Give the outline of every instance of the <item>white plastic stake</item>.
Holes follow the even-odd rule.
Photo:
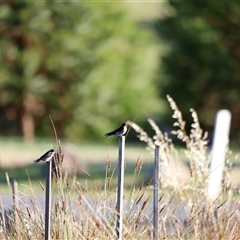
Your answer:
[[[225,163],[226,149],[228,145],[229,137],[230,123],[231,119],[231,115],[230,111],[226,110],[220,110],[217,114],[216,118],[214,134],[213,142],[212,155],[210,167],[209,183],[208,188],[208,195],[210,199],[214,200],[219,194],[221,190],[221,187],[224,167]]]
[[[124,181],[124,167],[125,161],[124,163],[125,145],[125,136],[119,136],[119,146],[118,165],[118,181],[117,200],[117,207],[116,205],[117,215],[116,230],[117,240],[122,240],[123,219],[123,199]]]
[[[154,172],[153,177],[154,175],[153,182],[153,187],[154,185],[153,192],[153,240],[158,240],[159,238],[159,190],[160,186],[159,181],[160,178],[159,177],[160,173],[159,168],[159,160],[160,162],[159,155],[159,149],[160,147],[156,145],[155,147],[154,164]]]
[[[52,159],[49,160],[51,161],[46,161],[46,185],[45,202],[45,238],[43,239],[47,240],[50,240],[51,238],[50,232],[51,218],[51,177],[52,163]]]

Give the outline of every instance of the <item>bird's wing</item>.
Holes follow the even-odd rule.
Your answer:
[[[115,132],[113,131],[111,132],[109,132],[104,135],[104,137],[107,137],[113,134]]]
[[[35,164],[39,162],[40,160],[41,159],[38,159],[34,160]]]

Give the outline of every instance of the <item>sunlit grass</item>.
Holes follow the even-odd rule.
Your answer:
[[[217,199],[212,201],[208,199],[207,190],[210,155],[206,136],[199,123],[195,111],[191,110],[193,122],[190,134],[186,133],[181,113],[172,99],[168,97],[169,102],[174,114],[174,134],[185,144],[180,148],[176,148],[172,140],[168,134],[162,132],[153,120],[149,119],[149,123],[155,132],[155,136],[150,136],[136,123],[128,122],[138,134],[140,140],[146,143],[150,151],[147,160],[138,153],[134,152],[131,159],[126,161],[123,207],[123,239],[151,239],[153,230],[152,221],[153,214],[152,183],[151,152],[154,148],[154,144],[160,144],[161,173],[159,195],[159,239],[187,240],[198,239],[231,239],[236,240],[240,238],[239,206],[240,200],[238,194],[232,186],[228,168],[225,168],[222,190]],[[113,150],[109,151],[108,146],[101,155],[101,160],[94,165],[90,164],[86,175],[69,175],[66,171],[59,178],[53,177],[52,194],[51,239],[115,239],[116,209],[116,188],[117,184],[116,163],[117,151]],[[17,210],[18,225],[15,221],[11,212],[6,212],[0,227],[0,239],[13,239],[17,237],[21,239],[43,239],[44,235],[44,213],[43,209],[45,188],[45,183],[44,179],[33,181],[31,179],[33,170],[30,166],[27,172],[28,180],[22,181],[19,185],[20,204]],[[4,192],[10,196],[11,187],[6,185]],[[36,164],[34,168],[41,169],[44,165]],[[183,163],[183,159],[189,164],[187,168]],[[232,159],[228,155],[228,163]],[[142,151],[146,152],[145,145]],[[126,153],[129,146],[126,145]],[[11,175],[17,174],[12,171]]]

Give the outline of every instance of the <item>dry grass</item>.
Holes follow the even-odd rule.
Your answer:
[[[139,126],[135,123],[129,122],[134,130],[139,134],[139,139],[147,144],[149,150],[153,150],[156,144],[160,145],[161,177],[161,185],[159,203],[160,209],[159,213],[160,221],[159,239],[173,239],[186,240],[199,239],[203,240],[216,239],[240,239],[240,222],[238,221],[240,213],[239,208],[240,200],[238,196],[233,197],[233,192],[229,183],[227,171],[225,173],[225,178],[222,192],[215,201],[210,201],[207,195],[206,188],[208,181],[209,154],[207,150],[207,135],[201,128],[195,111],[191,109],[193,121],[191,131],[187,133],[182,115],[173,99],[168,96],[168,100],[173,111],[174,129],[173,133],[186,145],[182,150],[189,163],[190,169],[190,181],[182,181],[184,173],[179,166],[178,152],[168,134],[162,132],[153,120],[149,119],[149,123],[155,132],[155,136],[151,137]],[[74,177],[62,176],[60,171],[53,185],[53,194],[51,224],[51,239],[115,239],[116,203],[116,183],[112,181],[115,170],[109,156],[106,160],[105,180],[103,184],[98,182],[90,189],[87,182],[81,183]],[[147,183],[137,184],[143,163],[140,157],[136,162],[130,189],[124,196],[124,209],[123,216],[124,222],[123,239],[152,239],[152,199],[151,178]],[[44,239],[44,219],[43,204],[33,192],[32,195],[23,195],[20,199],[20,204],[15,212],[7,212],[2,206],[2,213],[0,231],[0,239]]]

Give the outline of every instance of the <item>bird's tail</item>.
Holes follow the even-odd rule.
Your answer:
[[[41,160],[38,159],[34,161],[35,164],[39,162]]]
[[[104,136],[104,138],[111,136],[111,133],[106,133]]]

